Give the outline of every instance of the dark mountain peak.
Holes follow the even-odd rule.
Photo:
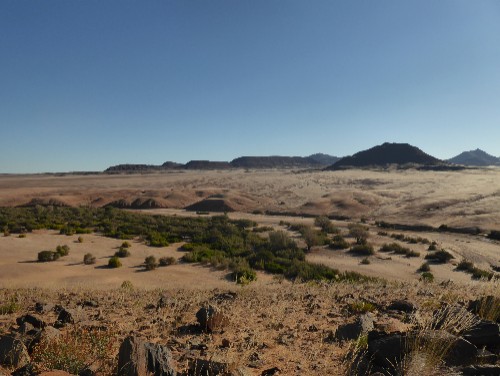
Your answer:
[[[478,148],[477,149],[463,152],[447,161],[452,163],[469,166],[479,166],[500,165],[500,158],[495,157]]]
[[[420,149],[407,143],[391,143],[387,142],[382,144],[360,152],[348,157],[343,158],[326,169],[342,169],[352,167],[383,167],[394,164],[399,165],[407,165],[411,164],[422,165],[440,165],[444,163],[440,160],[427,154]]]

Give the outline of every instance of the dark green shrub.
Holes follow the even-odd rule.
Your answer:
[[[96,262],[96,257],[91,254],[92,253],[88,253],[84,255],[83,261],[85,265],[89,265],[97,263]]]
[[[445,250],[440,250],[427,254],[424,259],[430,260],[436,263],[446,263],[455,257]]]
[[[113,268],[118,268],[122,266],[121,262],[119,258],[120,257],[114,256],[110,258],[108,262],[108,267]]]
[[[466,259],[462,259],[458,264],[456,268],[456,270],[463,271],[472,272],[473,268],[474,269],[474,263]]]
[[[428,250],[429,251],[436,251],[437,249],[437,243],[435,242],[433,242],[429,245]]]
[[[425,272],[421,274],[420,280],[424,282],[428,282],[429,283],[434,281],[434,277],[432,273],[430,272]]]
[[[500,231],[497,230],[493,230],[488,234],[488,238],[495,240],[500,240]]]
[[[60,256],[58,253],[52,251],[46,250],[38,253],[38,261],[41,262],[49,262],[57,260]]]
[[[333,225],[333,224],[328,217],[324,216],[320,216],[315,218],[314,223],[317,227],[321,228],[321,231],[328,234],[335,233],[339,233],[340,231],[337,227]]]
[[[367,256],[372,255],[376,252],[374,252],[373,246],[372,246],[368,244],[356,244],[348,251],[356,255],[360,255]]]
[[[70,250],[69,246],[65,245],[61,246],[60,245],[56,247],[56,251],[61,257],[66,256],[69,254],[69,250]]]
[[[81,236],[79,236],[77,240],[79,244],[80,243],[83,243],[84,242],[84,238]]]
[[[26,238],[26,234],[24,233],[22,233],[18,235],[18,238]]]
[[[231,277],[236,283],[245,285],[256,280],[257,278],[256,272],[248,266],[239,266],[235,268],[231,274]]]
[[[362,259],[360,263],[360,264],[365,265],[369,265],[371,263],[369,259],[367,258],[369,257],[366,257]]]
[[[359,245],[365,245],[369,236],[369,232],[368,227],[365,226],[361,224],[352,223],[348,225],[349,233],[349,235],[356,239],[356,243]]]
[[[116,252],[115,252],[114,256],[122,258],[129,257],[131,255],[130,251],[126,248],[120,247],[118,251]]]
[[[419,257],[420,255],[420,253],[416,251],[412,250],[410,250],[404,255],[409,258],[415,257]]]
[[[130,248],[131,246],[131,245],[128,241],[124,241],[121,245],[120,248]]]
[[[489,281],[490,280],[494,277],[494,273],[474,267],[472,270],[472,279],[484,279]]]
[[[175,257],[161,257],[159,260],[159,266],[167,266],[176,264],[177,260]]]
[[[332,240],[330,244],[329,243],[329,248],[333,249],[338,250],[346,249],[350,247],[350,244],[340,235],[335,235]]]
[[[144,263],[146,270],[153,270],[157,268],[158,267],[158,263],[155,257],[153,256],[147,256]]]
[[[429,272],[430,270],[430,266],[428,262],[424,262],[419,268],[418,271],[421,272]]]

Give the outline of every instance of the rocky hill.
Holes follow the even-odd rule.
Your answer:
[[[301,168],[320,167],[326,165],[310,157],[270,156],[244,156],[235,159],[230,162],[231,166],[237,168]]]
[[[267,169],[272,168],[321,168],[336,162],[339,158],[325,154],[318,153],[307,157],[289,156],[245,156],[234,159],[230,162],[224,161],[192,160],[185,164],[168,161],[161,165],[139,164],[122,164],[109,167],[103,172],[108,173],[143,173],[177,169],[200,170],[228,169],[233,168]]]
[[[438,166],[446,165],[444,162],[427,154],[417,147],[404,143],[384,143],[384,144],[376,146],[367,150],[361,151],[351,156],[345,157],[328,167],[327,170],[333,170],[364,167],[385,167],[391,165],[400,165],[398,166],[409,165]]]
[[[472,166],[483,166],[500,165],[500,158],[491,155],[480,149],[475,149],[477,150],[466,151],[452,158],[447,160],[448,162],[461,165]]]

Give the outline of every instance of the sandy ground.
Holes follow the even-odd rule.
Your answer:
[[[81,205],[102,206],[113,202],[125,205],[179,209],[211,197],[219,197],[235,210],[240,212],[267,211],[295,212],[313,214],[343,215],[355,219],[363,217],[375,220],[397,221],[403,223],[422,223],[438,226],[442,224],[453,226],[479,226],[488,229],[500,228],[500,168],[487,168],[460,171],[444,172],[406,170],[402,171],[308,171],[274,170],[180,171],[139,175],[0,175],[0,206],[12,206],[25,204],[34,199],[76,206]]]

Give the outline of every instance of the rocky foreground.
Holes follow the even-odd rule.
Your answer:
[[[0,289],[0,375],[179,375],[413,375],[500,375],[500,300],[498,283],[479,282],[466,287],[453,284],[391,284],[382,282],[357,284],[294,284],[277,279],[271,284],[257,289],[250,285],[229,290],[147,290],[136,288],[126,281],[119,290],[100,291],[81,289],[55,291],[34,289]]]

